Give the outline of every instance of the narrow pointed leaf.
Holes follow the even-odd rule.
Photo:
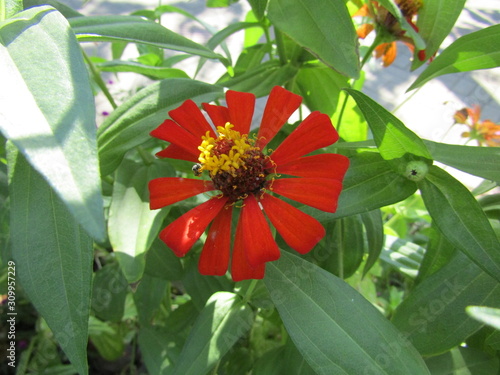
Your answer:
[[[397,329],[374,307],[357,292],[342,280],[313,264],[284,251],[280,260],[267,264],[267,273],[264,281],[287,330],[298,349],[309,364],[319,374],[361,374],[366,373],[389,374],[429,374],[421,357],[411,345],[402,339]],[[359,329],[362,321],[363,328]]]
[[[179,375],[192,375],[204,374],[211,370],[216,364],[231,348],[237,340],[249,330],[252,325],[253,315],[251,308],[246,304],[242,303],[237,295],[227,292],[218,292],[211,297],[198,317],[191,331],[177,363],[174,374]]]
[[[327,65],[339,72],[349,77],[358,78],[360,69],[357,36],[350,16],[343,0],[319,0],[315,2],[299,0],[273,0],[269,2],[268,15],[273,24],[289,36],[300,45],[315,55]]]
[[[178,107],[187,99],[191,99],[197,103],[213,101],[223,96],[223,88],[192,80],[179,78],[177,79],[168,79],[154,83],[143,89],[121,105],[108,117],[98,130],[98,149],[102,175],[109,175],[117,168],[126,152],[135,147],[151,139],[149,133],[160,125],[168,116],[168,111]]]
[[[494,68],[500,66],[500,25],[497,24],[469,34],[465,35],[458,39],[449,46],[424,70],[410,87],[408,91],[412,90],[421,86],[432,79],[442,75],[453,73],[470,71],[474,70]]]
[[[500,330],[500,308],[494,308],[482,306],[469,306],[466,310],[467,314],[478,321],[493,327],[498,330]]]
[[[451,244],[464,253],[483,270],[494,278],[500,281],[500,243],[483,210],[467,188],[446,172],[438,167],[432,166],[426,178],[418,183],[425,204],[435,224],[446,237]]]
[[[86,374],[88,370],[87,359],[87,342],[92,274],[93,242],[47,183],[27,162],[22,154],[15,149],[9,152],[12,253],[20,283],[29,299],[47,323],[54,334],[55,338],[79,374]]]
[[[46,180],[66,205],[75,218],[93,238],[102,242],[105,237],[103,207],[97,163],[94,97],[92,93],[87,71],[82,59],[81,50],[65,18],[52,7],[42,6],[24,11],[0,25],[0,99],[2,106],[0,113],[0,129],[6,138],[12,141],[30,163]]]
[[[381,211],[378,209],[369,212],[361,213],[361,218],[363,222],[365,229],[368,245],[368,257],[364,266],[363,271],[363,277],[375,263],[379,257],[384,245],[384,234],[382,216]]]

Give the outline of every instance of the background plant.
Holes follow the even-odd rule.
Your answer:
[[[451,145],[421,139],[386,109],[360,91],[363,84],[363,64],[377,45],[398,39],[378,24],[373,44],[360,49],[353,16],[365,2],[347,1],[248,0],[253,10],[246,20],[215,31],[206,45],[200,45],[163,27],[159,21],[164,12],[177,12],[188,18],[193,16],[166,4],[128,16],[84,16],[58,2],[0,0],[0,128],[2,132],[0,174],[2,280],[7,278],[7,262],[15,260],[17,277],[17,373],[101,373],[232,374],[236,373],[401,374],[450,373],[466,366],[472,373],[498,374],[499,368],[500,255],[498,194],[494,189],[500,180],[500,148]],[[233,283],[229,277],[200,276],[195,268],[201,243],[181,261],[157,239],[159,229],[207,197],[199,196],[159,211],[149,211],[147,182],[155,177],[192,175],[190,163],[154,159],[153,154],[163,146],[148,134],[168,116],[167,112],[189,98],[198,103],[222,100],[225,88],[266,96],[274,85],[282,85],[305,98],[300,117],[315,109],[330,115],[342,140],[322,151],[346,154],[351,160],[336,214],[300,207],[325,225],[327,235],[310,254],[299,257],[291,252],[279,237],[282,259],[269,264],[264,281]],[[400,11],[401,1],[382,0],[378,2],[401,26],[414,47],[413,69],[435,54],[465,5],[461,0],[425,1],[412,26]],[[441,75],[500,66],[498,24],[464,36],[439,53],[408,89],[412,90]],[[118,105],[107,89],[101,73],[125,71],[141,74],[155,80]],[[227,72],[215,83],[197,81],[183,71],[183,60],[196,56],[201,70],[208,59],[224,66]],[[447,165],[485,179],[472,193],[445,170]],[[81,42],[111,42],[112,61],[82,53]],[[227,37],[242,30],[249,41],[234,62],[223,44]],[[95,92],[101,90],[114,109],[96,131]],[[125,45],[137,44],[138,55],[135,61],[121,60]],[[230,6],[231,1],[208,1],[207,6]],[[167,58],[164,50],[181,51]],[[2,371],[12,370],[2,361]],[[285,126],[282,137],[292,130]]]

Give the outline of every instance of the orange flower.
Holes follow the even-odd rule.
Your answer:
[[[479,105],[474,105],[474,108],[463,108],[454,114],[455,123],[466,125],[469,129],[469,131],[463,132],[461,136],[470,140],[477,140],[479,147],[484,145],[492,147],[496,147],[500,146],[500,124],[497,124],[488,119],[486,120],[480,121],[481,109]]]

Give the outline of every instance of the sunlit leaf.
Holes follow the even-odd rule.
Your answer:
[[[500,330],[500,308],[494,308],[482,306],[469,306],[466,310],[467,314],[478,321],[493,327],[498,330]]]

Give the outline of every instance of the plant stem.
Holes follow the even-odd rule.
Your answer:
[[[335,229],[335,234],[338,245],[339,243],[338,252],[338,259],[337,257],[338,265],[338,277],[341,279],[345,278],[344,277],[343,260],[343,248],[342,244],[343,240],[342,235],[342,221],[340,221],[336,224]]]
[[[243,303],[245,304],[249,301],[252,294],[257,284],[258,280],[254,279],[252,279],[250,286],[249,286],[243,299]]]
[[[278,28],[274,27],[274,30],[276,42],[278,53],[279,60],[282,66],[287,64],[286,52],[285,50],[283,36],[281,32]]]
[[[142,146],[137,146],[137,150],[145,165],[149,165],[153,164],[154,160],[155,160],[153,156],[149,153],[144,150]]]
[[[83,49],[82,48],[82,53],[86,62],[89,67],[92,76],[99,87],[110,103],[114,110],[117,108],[117,104],[115,102],[102,78],[97,69]]]

